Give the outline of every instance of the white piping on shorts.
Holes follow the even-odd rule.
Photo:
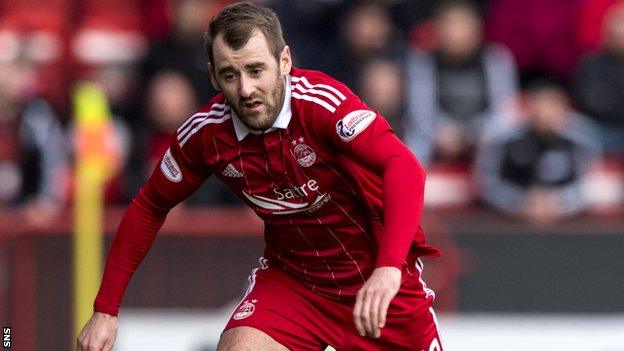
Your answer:
[[[256,274],[259,270],[268,268],[268,260],[263,257],[260,257],[258,261],[259,261],[260,267],[257,267],[252,270],[251,274],[248,278],[249,284],[244,295],[237,305],[232,314],[237,310],[241,303],[246,300],[247,296],[250,294],[253,289],[255,285],[256,279]]]

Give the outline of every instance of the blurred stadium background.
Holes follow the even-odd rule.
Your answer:
[[[372,107],[380,110],[429,171],[424,224],[429,240],[444,251],[443,258],[425,261],[425,279],[437,292],[436,305],[447,350],[624,350],[624,2],[615,0],[489,0],[476,1],[389,0],[367,1],[321,0],[261,1],[279,14],[297,66],[325,71],[348,84]],[[71,350],[77,326],[85,322],[99,281],[100,266],[124,209],[165,150],[177,125],[214,93],[209,83],[201,36],[212,14],[230,1],[185,0],[1,0],[0,5],[0,322],[10,329],[13,350]],[[173,210],[150,253],[129,285],[122,310],[116,350],[212,350],[227,318],[246,286],[246,278],[263,250],[262,223],[213,178],[190,199]]]

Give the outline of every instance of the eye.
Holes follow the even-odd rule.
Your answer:
[[[262,73],[262,69],[258,68],[256,68],[251,70],[250,75],[253,76],[257,77],[258,76]]]
[[[230,82],[234,80],[236,77],[237,76],[233,73],[226,73],[223,77],[226,81]]]

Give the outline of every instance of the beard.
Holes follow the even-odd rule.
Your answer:
[[[283,78],[277,75],[275,87],[267,96],[260,93],[255,93],[246,99],[241,99],[237,105],[232,107],[243,123],[250,129],[260,131],[264,131],[270,128],[277,118],[282,106],[284,95],[284,87]],[[250,111],[246,104],[250,102],[261,102],[261,109],[257,111]]]

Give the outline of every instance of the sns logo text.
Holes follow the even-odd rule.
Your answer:
[[[4,328],[3,329],[3,347],[6,348],[11,348],[11,328],[7,327],[6,327]]]

